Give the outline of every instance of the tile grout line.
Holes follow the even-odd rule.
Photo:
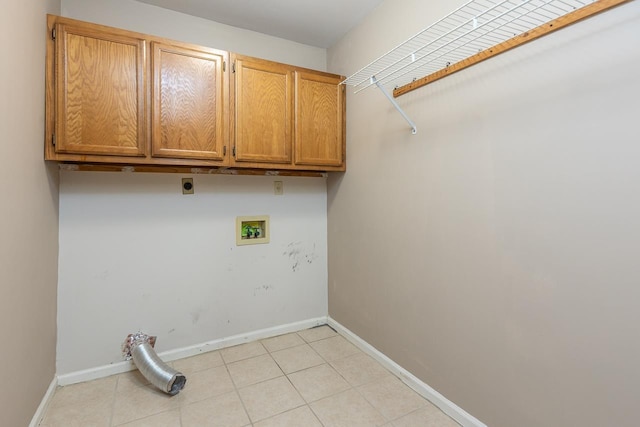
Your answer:
[[[350,383],[331,363],[334,362],[356,356],[361,353],[367,355],[362,350],[354,346],[359,351],[356,353],[335,359],[330,361],[321,355],[319,356],[351,387],[349,388],[353,390],[367,402],[374,410],[377,413],[385,420],[385,424],[391,423],[394,420],[390,420],[385,416],[362,394],[358,388],[366,384],[370,384],[378,380],[372,380],[364,384],[357,386]],[[317,342],[333,338],[337,336],[341,337],[351,344],[347,339],[329,325],[325,325],[334,331],[335,335],[314,341]],[[347,389],[329,396],[327,396],[317,401],[319,401],[348,391]],[[314,351],[318,351],[312,347]],[[376,360],[375,362],[379,364]]]
[[[284,374],[287,380],[292,387],[301,398],[304,404],[268,418],[264,420],[270,419],[302,407],[307,407],[321,426],[325,427],[325,424],[320,419],[317,413],[312,408],[311,404],[326,398],[348,391],[348,389],[333,394],[310,402],[303,397],[297,387],[291,382],[290,375],[292,374],[315,368],[323,365],[320,364]],[[339,372],[338,373],[328,360],[319,354],[315,348],[310,344],[331,338],[339,335],[333,328],[329,328],[334,331],[335,335],[325,337],[312,341],[308,340],[296,333],[303,341],[303,343],[298,345],[281,349],[271,352],[268,350],[271,357],[273,358],[272,354],[280,351],[284,351],[293,348],[300,347],[305,345],[309,347],[327,366],[333,370],[349,385],[350,389],[354,388]],[[274,358],[275,363],[284,371]],[[321,325],[324,326],[330,326],[326,325]]]
[[[303,406],[308,406],[310,409],[310,405],[307,401],[302,395],[298,389],[291,381],[291,380],[288,375],[285,375],[285,377],[293,389],[298,395],[304,403],[304,404],[291,409],[291,410],[296,409]]]
[[[322,421],[319,416],[313,409],[309,403],[308,405],[307,405],[315,417],[320,423],[323,427],[326,427],[324,423]]]
[[[121,377],[119,374],[115,382],[112,398],[110,414],[109,415],[109,426],[113,426],[113,422],[115,411],[117,395],[118,388],[119,382],[120,384]]]
[[[241,404],[245,414],[251,426],[253,426],[253,420],[252,420],[246,407],[246,405],[239,392],[239,390],[230,371],[227,363],[221,353],[220,355],[222,360],[224,364],[225,369],[233,385],[234,389],[234,391],[239,400]]]

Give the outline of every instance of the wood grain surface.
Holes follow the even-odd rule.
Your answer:
[[[296,99],[295,108],[296,112],[295,125],[295,163],[301,165],[310,164],[317,165],[338,166],[343,163],[343,122],[344,86],[340,85],[341,78],[337,76],[329,77],[311,73],[297,71],[295,77]]]
[[[243,161],[277,163],[290,163],[292,159],[291,153],[292,131],[293,90],[291,72],[286,66],[266,61],[253,61],[238,59],[235,64],[236,73],[235,122],[236,152],[235,161]]]
[[[91,29],[62,25],[58,27],[57,97],[58,101],[58,152],[118,155],[143,155],[145,150],[144,95],[144,40],[105,33]]]
[[[154,97],[152,145],[153,156],[184,158],[199,158],[223,160],[224,156],[224,95],[223,64],[226,52],[217,54],[154,43],[153,48]]]

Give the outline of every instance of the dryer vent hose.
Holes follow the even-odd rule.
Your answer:
[[[134,363],[143,376],[155,386],[164,392],[170,395],[176,395],[185,386],[186,378],[183,374],[164,363],[158,356],[153,348],[156,340],[155,336],[151,337],[145,334],[139,333],[129,335],[123,345],[123,354],[127,360],[133,359]]]

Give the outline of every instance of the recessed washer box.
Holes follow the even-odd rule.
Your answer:
[[[263,215],[261,216],[250,216],[236,217],[236,243],[238,246],[245,245],[269,243],[270,234],[269,233],[269,215]]]

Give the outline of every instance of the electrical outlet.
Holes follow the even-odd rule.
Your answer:
[[[182,178],[182,190],[183,194],[194,194],[194,190],[193,179],[191,178]]]
[[[274,194],[277,195],[282,195],[284,194],[283,181],[274,181]]]

